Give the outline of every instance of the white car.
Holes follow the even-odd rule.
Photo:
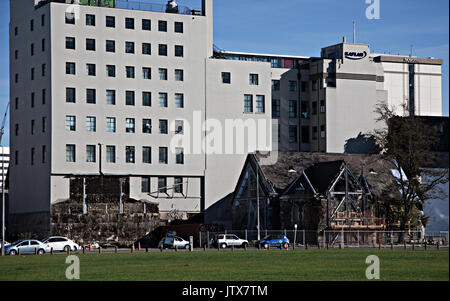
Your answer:
[[[233,247],[231,246],[238,247],[244,247],[248,246],[248,241],[240,238],[233,234],[218,234],[216,238],[216,243],[215,241],[216,246],[219,246],[224,249],[228,247]]]
[[[175,247],[189,249],[190,243],[182,238],[177,236],[174,236],[172,242],[171,238],[167,237],[163,238],[159,243],[158,247],[160,248],[162,246],[165,248],[177,248]]]
[[[71,251],[75,251],[80,250],[81,247],[77,244],[71,240],[65,237],[50,237],[43,240],[41,241],[45,244],[46,244],[55,251],[62,251],[67,252],[69,248]]]

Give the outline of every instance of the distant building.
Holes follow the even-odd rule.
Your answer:
[[[0,192],[3,187],[7,187],[5,185],[8,172],[9,165],[10,159],[10,148],[8,147],[0,147],[0,168],[1,172],[0,177]]]

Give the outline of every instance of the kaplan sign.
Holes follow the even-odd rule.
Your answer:
[[[345,52],[345,56],[347,59],[354,60],[360,60],[366,57],[367,56],[367,52],[365,51],[363,52]]]

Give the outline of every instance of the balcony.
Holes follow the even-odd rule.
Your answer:
[[[122,0],[41,0],[36,6],[36,9],[48,3],[53,2],[59,3],[81,5],[88,6],[105,7],[123,9],[146,11],[154,12],[167,13],[181,14],[186,15],[201,15],[201,10],[195,9],[191,9],[185,6],[181,6],[177,5],[173,7],[169,5],[149,3],[144,0],[136,0],[132,1]]]

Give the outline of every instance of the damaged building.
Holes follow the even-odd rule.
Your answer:
[[[358,230],[371,232],[385,229],[385,223],[383,210],[379,205],[379,200],[383,198],[391,198],[394,194],[391,190],[391,184],[395,179],[392,171],[396,168],[393,162],[388,161],[377,155],[322,154],[318,153],[279,153],[277,162],[273,165],[262,165],[260,160],[263,156],[258,153],[248,155],[232,198],[232,221],[233,229],[240,229],[257,230],[257,208],[259,207],[260,230],[283,229],[294,229],[294,225],[315,234],[323,230],[337,231]],[[308,239],[313,243],[317,241],[317,234]]]

